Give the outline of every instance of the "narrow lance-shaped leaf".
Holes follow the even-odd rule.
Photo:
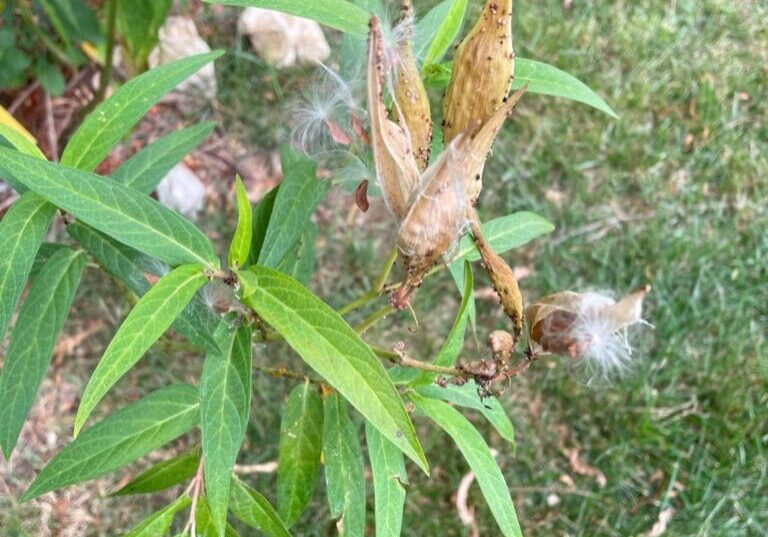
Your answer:
[[[20,311],[5,359],[0,382],[0,407],[3,417],[0,423],[0,444],[7,459],[9,459],[41,382],[50,363],[51,354],[70,308],[86,262],[84,254],[65,248],[56,252],[49,260],[35,279]]]
[[[72,214],[84,222],[121,242],[173,265],[196,263],[213,268],[218,268],[219,262],[209,239],[188,220],[154,200],[128,187],[100,176],[33,158],[5,148],[0,148],[0,168],[41,196]]]
[[[55,207],[39,196],[31,192],[27,192],[16,201],[0,222],[0,341],[2,341],[27,278],[34,262],[38,250],[55,214]]]
[[[135,364],[167,329],[184,308],[195,293],[207,280],[200,267],[192,265],[186,265],[177,268],[160,279],[140,300],[123,322],[101,358],[84,391],[75,421],[74,434],[77,435],[96,405],[114,384]]]
[[[200,453],[198,449],[193,449],[157,463],[133,479],[127,484],[110,495],[119,496],[138,494],[147,494],[160,491],[182,483],[192,478],[196,473],[200,459]]]
[[[365,492],[364,467],[357,429],[349,417],[346,407],[346,402],[335,392],[328,395],[324,402],[324,413],[322,442],[327,494],[331,516],[338,520],[337,525],[341,537],[363,537],[365,530]]]
[[[245,187],[239,175],[236,178],[236,194],[238,214],[238,219],[236,229],[230,247],[228,262],[231,267],[240,267],[244,265],[248,258],[250,250],[252,237],[252,210]]]
[[[304,285],[308,282],[314,271],[316,262],[315,241],[318,232],[317,227],[313,222],[307,222],[299,240],[283,259],[276,269],[292,277]]]
[[[367,12],[347,0],[314,0],[310,1],[304,0],[204,0],[209,3],[243,7],[256,7],[283,12],[300,17],[314,20],[321,24],[334,28],[343,32],[362,36],[366,35],[369,16]]]
[[[529,92],[561,97],[583,103],[603,112],[615,119],[620,118],[615,112],[604,100],[585,84],[573,76],[549,64],[532,60],[516,58],[515,78],[512,84],[512,90],[520,89],[527,84]]]
[[[468,4],[468,0],[453,0],[453,1],[442,23],[435,34],[427,50],[424,60],[424,65],[429,65],[438,62],[449,48],[459,33]]]
[[[277,482],[277,504],[280,515],[288,527],[292,526],[302,513],[311,498],[317,484],[322,448],[321,440],[323,419],[323,410],[322,401],[315,387],[306,382],[292,390],[285,404],[281,423],[279,449],[279,460]]]
[[[528,59],[515,57],[515,77],[511,86],[511,90],[517,90],[527,85],[527,93],[540,94],[559,97],[583,103],[605,113],[613,118],[618,119],[618,115],[604,100],[585,84],[573,76],[549,64]],[[440,88],[446,88],[451,80],[452,62],[425,65],[423,71],[425,85]]]
[[[245,324],[233,331],[226,323],[222,323],[216,336],[222,351],[210,353],[206,358],[200,383],[201,401],[202,452],[204,462],[205,488],[212,514],[213,522],[220,535],[224,534],[232,471],[246,431],[250,401],[251,357],[251,335],[250,326]]]
[[[287,145],[281,148],[282,169],[286,171],[272,209],[269,223],[258,258],[258,263],[275,269],[297,242],[316,207],[327,191],[329,183],[316,179],[316,166],[314,162],[298,153]]]
[[[426,472],[429,468],[402,400],[387,373],[370,348],[336,312],[292,278],[266,267],[257,266],[240,273],[244,302],[280,333],[297,353],[335,388],[367,419],[385,436]]]
[[[215,524],[213,515],[209,503],[205,497],[199,497],[197,509],[195,517],[196,519],[196,537],[219,537],[220,533],[217,525]],[[238,537],[236,532],[228,522],[224,528],[223,537]]]
[[[515,443],[514,427],[506,411],[495,397],[480,398],[478,394],[478,388],[473,380],[461,386],[451,385],[443,387],[433,385],[419,388],[419,393],[433,399],[441,399],[454,404],[479,411],[494,427],[500,436],[512,444],[514,451]]]
[[[175,515],[180,511],[187,508],[191,503],[190,498],[185,495],[180,497],[171,504],[151,515],[123,536],[126,537],[159,537],[167,534],[173,522]]]
[[[424,58],[429,47],[441,26],[447,19],[448,13],[455,2],[454,0],[444,0],[436,5],[422,17],[418,20],[414,26],[413,53],[419,60]]]
[[[509,491],[503,476],[489,448],[480,434],[470,422],[453,407],[441,401],[424,397],[412,392],[411,397],[416,406],[417,410],[429,417],[453,439],[475,475],[484,497],[503,535],[507,537],[523,537]]]
[[[182,435],[197,425],[199,417],[199,396],[197,388],[187,384],[175,384],[155,391],[136,402],[113,413],[87,430],[58,453],[39,474],[27,491],[22,496],[21,501],[26,501],[53,490],[101,476],[132,462]]]
[[[230,509],[237,518],[249,526],[258,530],[270,537],[290,537],[290,533],[272,506],[266,498],[234,477],[231,488],[232,494],[230,501]]]
[[[151,193],[172,168],[201,143],[211,132],[215,126],[215,122],[204,122],[183,129],[171,132],[146,146],[122,163],[111,175],[113,179],[140,192],[147,194]]]
[[[272,212],[279,189],[279,184],[268,192],[258,203],[252,213],[252,239],[248,258],[246,265],[254,264],[259,257],[264,241],[271,217]]]
[[[520,247],[540,236],[553,231],[554,227],[549,221],[534,213],[523,211],[494,219],[482,224],[483,235],[489,245],[497,254],[501,254],[512,249]],[[480,260],[480,255],[474,242],[469,235],[465,235],[461,240],[456,260],[465,259],[473,262]]]
[[[374,488],[375,518],[376,537],[399,537],[401,533],[404,507],[406,494],[403,484],[408,482],[402,453],[367,422],[365,430]]]
[[[188,57],[156,68],[132,79],[123,85],[108,99],[95,108],[86,118],[70,139],[61,157],[62,164],[90,172],[103,160],[116,143],[120,141],[159,99],[206,64],[221,56],[224,52],[218,51]]]
[[[75,222],[67,226],[67,230],[96,261],[99,265],[125,285],[127,289],[139,297],[143,296],[151,287],[146,274],[159,277],[168,272],[169,268],[165,263],[141,253],[79,222]],[[221,319],[203,302],[199,291],[173,323],[172,328],[185,337],[192,343],[206,350],[214,350],[218,348],[213,335]]]

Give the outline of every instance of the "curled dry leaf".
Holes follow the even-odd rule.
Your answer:
[[[411,30],[400,43],[399,50],[399,63],[395,67],[397,74],[395,88],[395,108],[398,112],[398,123],[405,126],[410,136],[415,157],[420,171],[424,171],[428,166],[432,137],[432,122],[429,102],[411,46]],[[413,12],[410,0],[404,0],[402,8],[402,15],[404,19],[413,19]],[[410,23],[403,26],[410,30]]]
[[[485,123],[502,104],[504,98],[507,94],[514,74],[514,57],[511,32],[512,0],[488,0],[476,24],[459,46],[455,57],[450,84],[443,102],[444,121],[443,128],[444,138],[447,143],[460,133],[464,132],[476,122]]]
[[[382,95],[382,78],[384,74],[384,62],[379,19],[372,16],[370,24],[369,46],[367,64],[367,92],[368,110],[371,132],[371,140],[377,177],[386,203],[393,215],[400,219],[405,218],[408,208],[407,202],[420,174],[412,149],[410,137],[406,128],[391,121],[388,117]]]
[[[366,212],[369,208],[369,203],[367,195],[368,183],[370,182],[365,178],[358,186],[355,191],[355,201],[356,205],[362,212]]]

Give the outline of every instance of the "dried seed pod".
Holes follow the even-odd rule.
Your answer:
[[[516,342],[511,334],[502,330],[496,330],[491,333],[488,338],[488,345],[495,362],[501,371],[507,368],[512,354],[516,346]]]
[[[483,262],[484,267],[489,275],[493,287],[500,299],[503,310],[511,320],[513,325],[513,340],[516,345],[522,333],[523,319],[523,313],[522,298],[517,281],[513,271],[501,257],[493,251],[483,236],[481,226],[474,210],[470,210],[470,226],[475,243]]]
[[[391,296],[391,304],[400,310],[408,306],[411,293],[420,286],[424,274],[438,262],[443,255],[460,236],[465,224],[468,204],[461,177],[458,173],[457,159],[467,151],[468,138],[461,136],[455,139],[421,177],[418,188],[409,205],[409,210],[400,227],[397,246],[405,267],[405,276],[402,286]]]
[[[466,168],[463,172],[467,194],[473,206],[476,202],[482,189],[482,176],[486,157],[489,153],[499,131],[507,118],[511,113],[522,96],[527,90],[527,86],[516,91],[513,95],[506,99],[502,106],[495,112],[480,126],[472,132],[470,145],[471,157],[464,160]]]
[[[419,168],[422,172],[427,168],[429,159],[432,137],[432,122],[429,101],[413,53],[411,45],[411,31],[407,31],[399,46],[399,64],[395,66],[397,74],[395,89],[395,98],[398,124],[405,125],[410,135],[412,145]],[[402,10],[404,19],[413,19],[413,12],[410,0],[404,0]],[[410,29],[410,25],[404,26]]]
[[[630,363],[631,350],[626,339],[626,328],[637,323],[644,323],[641,314],[642,303],[651,286],[646,286],[617,301],[602,294],[591,292],[583,293],[561,292],[540,299],[526,308],[525,315],[530,345],[535,352],[545,352],[586,361],[606,374],[624,370]]]
[[[453,66],[451,81],[443,102],[444,123],[443,127],[444,139],[448,142],[461,132],[465,132],[476,120],[484,124],[502,104],[504,98],[507,94],[514,72],[514,57],[511,32],[512,0],[488,0],[476,24],[458,47]]]
[[[371,143],[373,150],[377,178],[387,205],[393,215],[400,219],[405,217],[408,207],[407,203],[419,175],[419,171],[412,149],[410,137],[404,127],[389,120],[382,96],[382,78],[384,74],[384,63],[379,18],[372,17],[370,23],[369,47],[367,65],[367,90],[368,112],[371,130]]]

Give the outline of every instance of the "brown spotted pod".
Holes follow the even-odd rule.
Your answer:
[[[395,66],[396,75],[395,88],[395,100],[396,106],[393,115],[400,125],[405,125],[410,136],[415,158],[420,171],[424,171],[428,166],[432,137],[432,121],[429,100],[412,51],[410,25],[404,24],[405,28],[409,30],[399,44],[398,62]],[[409,19],[413,18],[412,8],[410,0],[406,0],[403,4],[402,13],[404,18]]]
[[[443,131],[445,142],[449,142],[458,134],[466,131],[476,121],[484,124],[500,106],[507,95],[514,72],[514,56],[511,32],[512,0],[488,0],[485,5],[476,24],[458,47],[454,61],[451,79],[443,103],[444,126]]]

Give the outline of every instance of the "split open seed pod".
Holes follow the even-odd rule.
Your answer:
[[[402,286],[392,295],[391,302],[393,306],[400,309],[407,307],[411,295],[421,284],[424,274],[433,267],[459,238],[465,225],[468,203],[458,162],[467,151],[469,140],[463,136],[458,136],[425,172],[420,179],[418,187],[409,205],[409,210],[400,227],[397,246],[405,267],[405,275]]]
[[[612,339],[617,335],[621,336],[626,328],[637,323],[642,323],[642,303],[645,297],[650,291],[650,286],[646,286],[617,301],[598,293],[580,293],[565,291],[544,297],[529,305],[524,312],[529,338],[529,344],[535,352],[546,352],[578,360],[591,350],[613,344]],[[622,338],[618,343],[626,346],[626,342]]]
[[[399,62],[396,66],[395,101],[398,114],[396,118],[400,125],[405,125],[410,136],[415,158],[420,171],[424,171],[428,166],[432,137],[432,121],[429,100],[414,57],[411,44],[412,33],[410,24],[405,24],[407,31],[399,46]],[[405,20],[413,20],[413,12],[410,0],[404,0],[402,10],[402,15]]]
[[[404,122],[400,125],[390,120],[383,99],[382,88],[385,71],[380,24],[378,18],[372,16],[370,24],[369,46],[367,64],[367,100],[371,134],[370,139],[373,152],[377,179],[387,206],[395,217],[402,221],[408,210],[408,201],[419,177],[419,170],[411,143],[411,137]]]

